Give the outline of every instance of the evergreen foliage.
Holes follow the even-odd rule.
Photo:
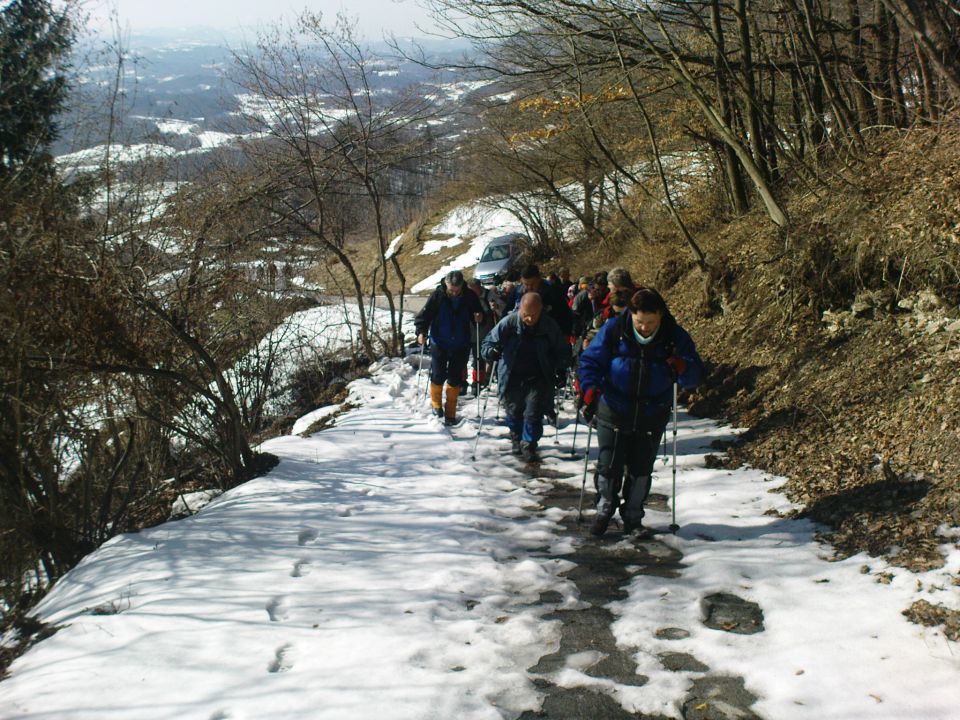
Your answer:
[[[70,19],[65,12],[54,10],[50,2],[33,0],[15,0],[0,11],[0,183],[17,176],[24,181],[37,174],[48,176],[53,165],[49,148],[58,135],[57,117],[63,108],[67,90],[65,71],[74,34]]]

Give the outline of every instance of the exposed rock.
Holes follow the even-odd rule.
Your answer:
[[[682,640],[690,637],[690,632],[681,628],[669,627],[671,628],[661,628],[656,631],[655,637],[659,639],[672,640]]]
[[[665,668],[673,672],[707,672],[711,669],[691,655],[686,653],[665,653],[659,656],[660,661]]]
[[[738,634],[753,634],[764,631],[763,618],[763,613],[758,604],[743,599],[733,594],[720,592],[704,597],[701,602],[701,607],[704,625],[710,628]]]
[[[749,709],[758,698],[746,690],[743,679],[730,677],[707,677],[694,680],[690,693],[682,708],[682,717],[686,720],[759,720],[759,716]]]

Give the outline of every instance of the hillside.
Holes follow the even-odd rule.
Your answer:
[[[571,248],[564,257],[541,263],[545,270],[567,265],[575,276],[618,265],[628,266],[637,282],[656,285],[694,336],[711,370],[708,382],[690,401],[693,412],[726,419],[750,430],[728,451],[731,466],[747,464],[789,477],[789,494],[806,507],[804,513],[837,529],[830,541],[845,555],[865,550],[915,569],[942,564],[937,533],[945,525],[960,525],[960,378],[955,371],[960,354],[960,199],[960,130],[956,127],[883,134],[872,138],[865,157],[837,170],[828,185],[785,192],[792,223],[785,237],[759,211],[728,222],[701,223],[693,228],[715,271],[708,282],[692,262],[690,253],[669,227],[656,245],[625,244]],[[420,226],[402,254],[410,287],[461,251],[418,256],[422,243],[433,237]],[[714,217],[710,208],[695,205],[687,211],[691,218]]]

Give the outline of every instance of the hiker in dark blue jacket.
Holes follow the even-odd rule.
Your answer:
[[[484,318],[478,295],[466,289],[462,271],[450,271],[414,319],[418,342],[422,345],[426,344],[428,333],[431,344],[430,392],[432,411],[449,425],[457,423],[456,413],[457,400],[466,375],[466,368],[471,342],[471,323],[478,323]],[[444,404],[443,387],[446,381],[446,398]]]
[[[604,535],[614,511],[619,507],[626,534],[642,529],[643,506],[650,490],[652,472],[657,450],[672,409],[674,380],[686,388],[698,386],[702,375],[702,364],[691,338],[670,313],[663,298],[655,289],[641,288],[631,296],[626,311],[607,321],[580,357],[578,392],[584,415],[590,422],[595,416],[599,451],[595,482],[598,495],[596,516],[590,532],[597,536]]]
[[[554,388],[563,386],[570,360],[570,347],[566,337],[551,317],[544,312],[543,301],[539,293],[526,293],[521,299],[519,309],[503,318],[483,340],[481,354],[485,360],[498,363],[496,368],[499,391],[512,444],[512,452],[528,462],[538,462],[537,444],[543,433],[543,418],[553,407]]]

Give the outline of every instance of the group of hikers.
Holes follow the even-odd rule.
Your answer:
[[[466,383],[468,360],[474,355],[472,385],[475,394],[495,376],[513,453],[527,462],[539,462],[538,446],[546,417],[556,424],[555,394],[572,379],[579,413],[596,430],[599,452],[594,480],[597,510],[590,533],[602,536],[618,508],[626,534],[641,530],[655,459],[675,401],[675,384],[688,389],[701,383],[702,365],[690,335],[677,323],[657,289],[635,285],[628,270],[620,267],[572,282],[565,268],[545,279],[536,265],[527,265],[517,280],[508,280],[498,288],[485,288],[475,281],[466,282],[461,271],[449,272],[415,318],[417,341],[423,347],[429,342],[431,359],[429,389],[432,412],[450,426],[457,423],[456,405]]]

